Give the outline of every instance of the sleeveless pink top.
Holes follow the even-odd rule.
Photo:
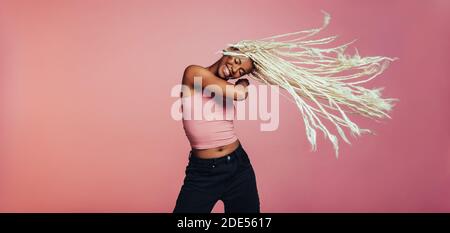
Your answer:
[[[200,91],[194,91],[194,94],[190,96],[182,97],[182,102],[183,128],[192,148],[199,149],[208,149],[226,145],[232,143],[238,139],[234,131],[234,126],[233,121],[235,114],[234,102],[231,99],[229,105],[225,104],[221,97],[219,102],[212,97],[204,96]]]

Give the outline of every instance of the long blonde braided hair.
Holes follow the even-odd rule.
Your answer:
[[[338,156],[338,139],[324,125],[318,116],[330,121],[336,128],[339,134],[346,143],[351,144],[341,127],[349,127],[352,137],[359,136],[363,133],[375,133],[368,129],[362,129],[348,118],[347,113],[358,114],[371,119],[380,118],[391,118],[387,113],[393,108],[394,102],[400,100],[393,98],[380,98],[382,88],[368,89],[358,85],[369,81],[376,77],[384,71],[392,61],[399,59],[380,56],[360,57],[357,49],[355,55],[351,56],[344,53],[346,48],[355,41],[332,48],[319,48],[315,45],[328,44],[338,36],[332,36],[315,40],[307,39],[323,30],[330,22],[330,15],[323,10],[324,20],[322,27],[263,38],[256,40],[243,40],[233,44],[228,44],[229,48],[219,52],[225,55],[249,57],[253,62],[256,68],[248,75],[253,79],[269,85],[277,85],[287,91],[293,99],[301,113],[305,124],[307,137],[312,146],[312,151],[316,151],[316,128],[320,129],[333,144],[337,158]],[[314,107],[305,102],[305,98],[317,105]],[[330,113],[329,110],[338,111],[339,115]],[[351,74],[341,74],[347,71]],[[345,105],[347,110],[342,109]],[[335,56],[331,56],[334,52]]]

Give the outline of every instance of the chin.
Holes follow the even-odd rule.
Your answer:
[[[228,80],[229,78],[224,76],[226,75],[223,73],[223,67],[219,70],[218,75],[221,79]]]

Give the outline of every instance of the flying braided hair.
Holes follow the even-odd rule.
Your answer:
[[[372,119],[389,117],[388,112],[394,107],[394,102],[400,100],[393,98],[381,98],[381,92],[384,88],[367,89],[359,85],[373,79],[382,73],[392,61],[399,59],[379,56],[360,57],[355,47],[356,54],[352,56],[344,53],[346,48],[356,40],[336,47],[326,48],[320,48],[316,45],[328,44],[338,37],[333,36],[317,39],[309,39],[324,29],[330,22],[330,15],[323,10],[324,16],[323,26],[317,28],[268,37],[256,40],[243,40],[233,44],[228,44],[228,48],[218,52],[224,55],[248,57],[252,60],[255,68],[249,75],[252,79],[268,85],[277,85],[288,92],[293,99],[285,96],[296,104],[302,115],[306,130],[306,135],[312,147],[311,151],[316,151],[316,129],[320,129],[327,138],[332,142],[335,152],[336,158],[338,158],[338,139],[325,127],[320,118],[330,121],[336,128],[339,134],[347,144],[351,144],[341,127],[349,128],[353,137],[359,136],[363,133],[376,134],[368,129],[362,129],[356,124],[350,120],[346,113],[357,114]],[[313,105],[308,104],[305,100],[311,101]],[[331,113],[332,110],[339,114]]]

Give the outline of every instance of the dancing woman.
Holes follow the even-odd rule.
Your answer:
[[[189,153],[189,161],[185,171],[186,175],[175,205],[173,213],[189,212],[193,213],[210,212],[218,199],[223,201],[226,213],[260,212],[260,204],[255,173],[248,155],[234,131],[233,120],[226,116],[204,116],[200,119],[192,119],[184,114],[194,112],[196,97],[200,102],[201,108],[210,103],[212,98],[221,100],[214,102],[224,111],[218,111],[226,115],[230,112],[229,101],[241,101],[247,98],[248,79],[242,78],[245,74],[255,80],[268,85],[277,85],[289,93],[290,99],[298,108],[302,115],[306,130],[307,137],[312,146],[312,151],[316,150],[316,129],[320,129],[333,145],[336,157],[338,156],[338,139],[325,127],[320,118],[327,120],[333,124],[341,137],[346,143],[351,144],[341,127],[348,128],[354,137],[363,133],[374,133],[368,129],[362,129],[348,118],[347,113],[356,114],[372,119],[390,117],[387,113],[391,110],[396,99],[390,98],[381,98],[381,88],[367,89],[357,84],[367,82],[379,75],[388,67],[389,63],[397,59],[382,56],[360,57],[357,50],[353,57],[344,53],[347,46],[354,42],[330,48],[320,48],[320,45],[328,44],[338,36],[333,36],[314,40],[310,39],[326,27],[330,20],[329,14],[325,13],[323,27],[273,36],[257,40],[243,40],[228,47],[221,51],[222,57],[213,64],[206,67],[191,65],[186,68],[182,80],[182,105],[184,130],[192,148]],[[234,84],[228,81],[238,79]],[[307,104],[306,99],[314,105]],[[335,110],[338,114],[330,112]]]

